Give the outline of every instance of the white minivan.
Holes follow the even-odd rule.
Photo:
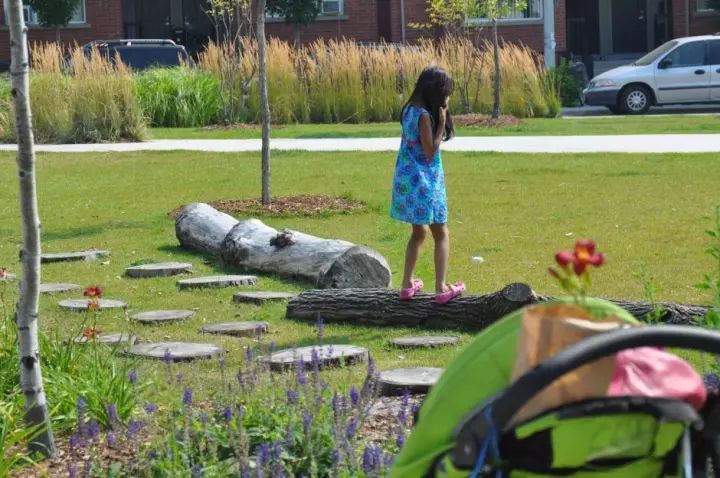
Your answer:
[[[617,114],[645,114],[651,106],[675,104],[720,103],[720,34],[715,35],[688,37],[668,41],[632,64],[608,71],[592,79],[583,93],[583,101],[585,105],[604,106]]]

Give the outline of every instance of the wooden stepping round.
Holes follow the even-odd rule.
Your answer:
[[[192,268],[192,264],[188,263],[170,262],[162,263],[145,264],[128,268],[125,273],[128,277],[135,278],[142,278],[165,277],[187,273],[191,272]]]
[[[40,285],[40,293],[49,294],[64,293],[78,290],[82,289],[80,285],[73,284],[57,283],[45,283]]]
[[[282,371],[290,369],[294,367],[296,363],[302,360],[308,369],[312,368],[312,353],[313,349],[317,350],[321,367],[339,367],[341,364],[350,365],[367,362],[370,354],[366,348],[350,345],[326,345],[324,346],[310,346],[283,350],[262,358],[265,363],[269,363],[271,370],[278,371]]]
[[[297,294],[292,293],[276,292],[261,291],[257,292],[241,292],[234,294],[233,299],[235,302],[256,304],[260,305],[267,302],[282,301],[286,301],[297,297]]]
[[[390,396],[403,394],[406,390],[412,394],[422,394],[427,393],[432,386],[437,382],[444,369],[436,368],[420,367],[418,368],[408,368],[388,370],[380,372],[378,379],[379,390],[381,395]]]
[[[87,312],[89,299],[67,299],[61,301],[58,303],[60,307],[70,311],[79,312]],[[99,306],[98,310],[114,309],[121,308],[127,308],[127,303],[118,300],[100,299],[97,301]]]
[[[184,279],[177,282],[177,286],[182,290],[204,288],[215,288],[239,286],[250,286],[254,285],[258,282],[258,278],[255,276],[243,275],[224,275],[222,276],[215,276]]]
[[[417,336],[415,337],[403,337],[392,340],[392,344],[398,347],[407,348],[427,348],[454,345],[458,342],[458,337],[452,336]]]
[[[47,253],[41,254],[41,262],[45,263],[68,262],[72,261],[95,260],[99,258],[108,256],[110,251],[98,250],[88,250],[86,251],[58,253]]]
[[[200,333],[219,334],[240,337],[254,337],[261,334],[267,333],[269,326],[268,322],[257,322],[248,321],[244,322],[236,322],[220,323],[207,325],[200,329]]]
[[[210,359],[223,353],[223,349],[217,345],[204,343],[163,342],[157,343],[145,343],[136,345],[128,351],[129,355],[145,358],[176,361],[189,361],[197,359]]]
[[[131,319],[144,324],[155,324],[186,320],[190,318],[194,315],[194,311],[188,310],[159,310],[155,311],[148,311],[139,313],[131,317]]]
[[[89,339],[83,336],[77,337],[73,340],[74,343],[79,344],[85,344],[93,341],[94,340],[104,344],[111,345],[126,344],[133,345],[137,339],[135,335],[124,333],[117,333],[107,334],[101,333],[96,339]]]

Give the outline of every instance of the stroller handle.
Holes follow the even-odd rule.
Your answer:
[[[654,327],[632,328],[609,332],[590,337],[563,350],[520,377],[502,393],[498,400],[494,401],[492,417],[497,428],[503,430],[518,411],[546,387],[565,374],[596,360],[628,349],[651,346],[690,349],[720,355],[720,333],[704,329],[682,326],[652,326]]]

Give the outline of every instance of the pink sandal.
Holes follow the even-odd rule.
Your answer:
[[[453,299],[461,295],[465,290],[465,284],[459,280],[454,286],[449,286],[449,291],[435,295],[435,303],[442,305],[449,303]]]
[[[412,286],[409,288],[401,289],[400,294],[400,300],[409,300],[418,292],[424,287],[423,281],[419,279],[415,279],[411,281]]]

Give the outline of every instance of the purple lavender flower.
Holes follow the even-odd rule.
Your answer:
[[[289,405],[297,405],[299,402],[299,393],[295,390],[288,390],[286,393],[287,397],[287,401]]]
[[[400,431],[397,436],[396,441],[397,448],[400,450],[402,449],[405,443],[405,436],[403,432],[401,431]]]
[[[346,433],[348,439],[353,439],[356,433],[357,429],[357,420],[355,416],[351,416],[349,420],[349,422],[347,426]]]
[[[385,469],[389,469],[393,466],[394,462],[394,456],[391,454],[387,454],[383,456],[383,464]]]
[[[313,370],[317,371],[319,369],[320,361],[320,354],[317,348],[313,347],[311,351],[311,365],[313,369]]]
[[[332,407],[334,416],[336,421],[340,414],[340,400],[337,392],[336,390],[333,394],[332,403]]]
[[[340,453],[338,449],[334,448],[332,451],[331,455],[332,461],[333,466],[336,467],[339,465],[340,461]]]
[[[164,364],[170,365],[173,361],[173,357],[171,351],[170,353],[170,349],[166,349],[164,353],[163,360],[166,363]]]
[[[203,475],[203,466],[200,464],[195,464],[191,469],[191,474],[192,478],[201,478]]]
[[[183,405],[186,407],[190,407],[192,404],[193,394],[192,389],[189,388],[185,388],[182,398]]]
[[[305,409],[303,412],[303,428],[304,432],[306,435],[310,433],[310,429],[312,422],[312,416],[309,411],[310,410]]]
[[[78,416],[78,418],[83,417],[87,409],[87,403],[84,397],[80,396],[77,400],[76,404],[76,408]]]
[[[285,448],[290,451],[293,447],[294,441],[293,429],[290,423],[286,426],[285,443]]]
[[[200,416],[200,422],[203,424],[207,424],[208,420],[209,422],[209,417],[207,413],[203,411]]]
[[[400,424],[404,426],[407,424],[407,418],[406,409],[402,407],[398,410],[398,415],[397,417]]]
[[[706,373],[703,378],[703,381],[707,390],[711,392],[717,392],[720,387],[720,378],[717,374],[711,373]]]
[[[359,392],[354,385],[352,386],[351,387],[350,392],[349,394],[352,406],[355,407],[357,406],[360,400],[360,394]]]
[[[136,384],[138,379],[137,371],[134,369],[128,373],[128,381],[132,384]]]
[[[250,475],[250,471],[247,465],[243,465],[243,467],[241,471],[241,478],[250,478],[251,474]]]
[[[107,445],[111,448],[115,447],[116,443],[116,437],[114,433],[110,431],[106,432],[106,437]]]
[[[232,409],[228,407],[226,407],[223,413],[224,419],[226,422],[230,422],[232,418],[233,414]]]
[[[410,401],[411,396],[409,390],[405,389],[401,397],[401,406],[406,409],[408,408]]]
[[[236,376],[236,379],[240,387],[243,388],[244,388],[245,383],[243,371],[239,371]]]
[[[305,364],[301,357],[297,364],[296,371],[296,381],[298,385],[303,386],[307,385],[307,377],[305,373]]]
[[[374,359],[371,357],[369,357],[368,364],[368,376],[370,377],[374,377],[376,373],[376,365]]]
[[[266,466],[270,461],[270,445],[267,443],[261,443],[258,448],[257,456],[258,458],[258,462],[260,466]]]
[[[420,409],[420,405],[417,403],[413,403],[412,407],[411,408],[411,413],[413,417],[416,417]]]
[[[374,458],[374,454],[371,446],[369,446],[364,449],[363,456],[362,468],[365,474],[369,475],[371,471],[373,471],[375,467]]]
[[[82,444],[80,435],[76,434],[72,434],[70,438],[69,443],[71,449],[74,449],[78,447]]]
[[[322,340],[324,336],[324,323],[322,318],[319,314],[315,325],[317,333],[317,338],[319,343],[322,343]]]
[[[95,421],[93,420],[88,423],[87,430],[87,436],[92,440],[94,440],[98,438],[100,432],[100,428],[99,424]]]
[[[78,474],[77,466],[73,465],[70,465],[68,469],[69,477],[72,478],[77,478]]]
[[[253,355],[254,357],[253,351],[250,347],[246,347],[246,360],[249,364],[250,363],[253,361]]]
[[[115,404],[111,404],[106,407],[107,416],[112,426],[113,423],[119,423],[119,418],[117,408]]]
[[[133,438],[142,430],[143,426],[143,422],[136,420],[131,420],[128,422],[127,429],[127,434],[128,438],[132,439]]]
[[[245,415],[245,407],[243,406],[239,406],[237,410],[237,411],[238,420],[242,421]]]
[[[158,409],[157,405],[156,405],[152,403],[147,403],[144,407],[145,412],[150,415],[154,414]]]

